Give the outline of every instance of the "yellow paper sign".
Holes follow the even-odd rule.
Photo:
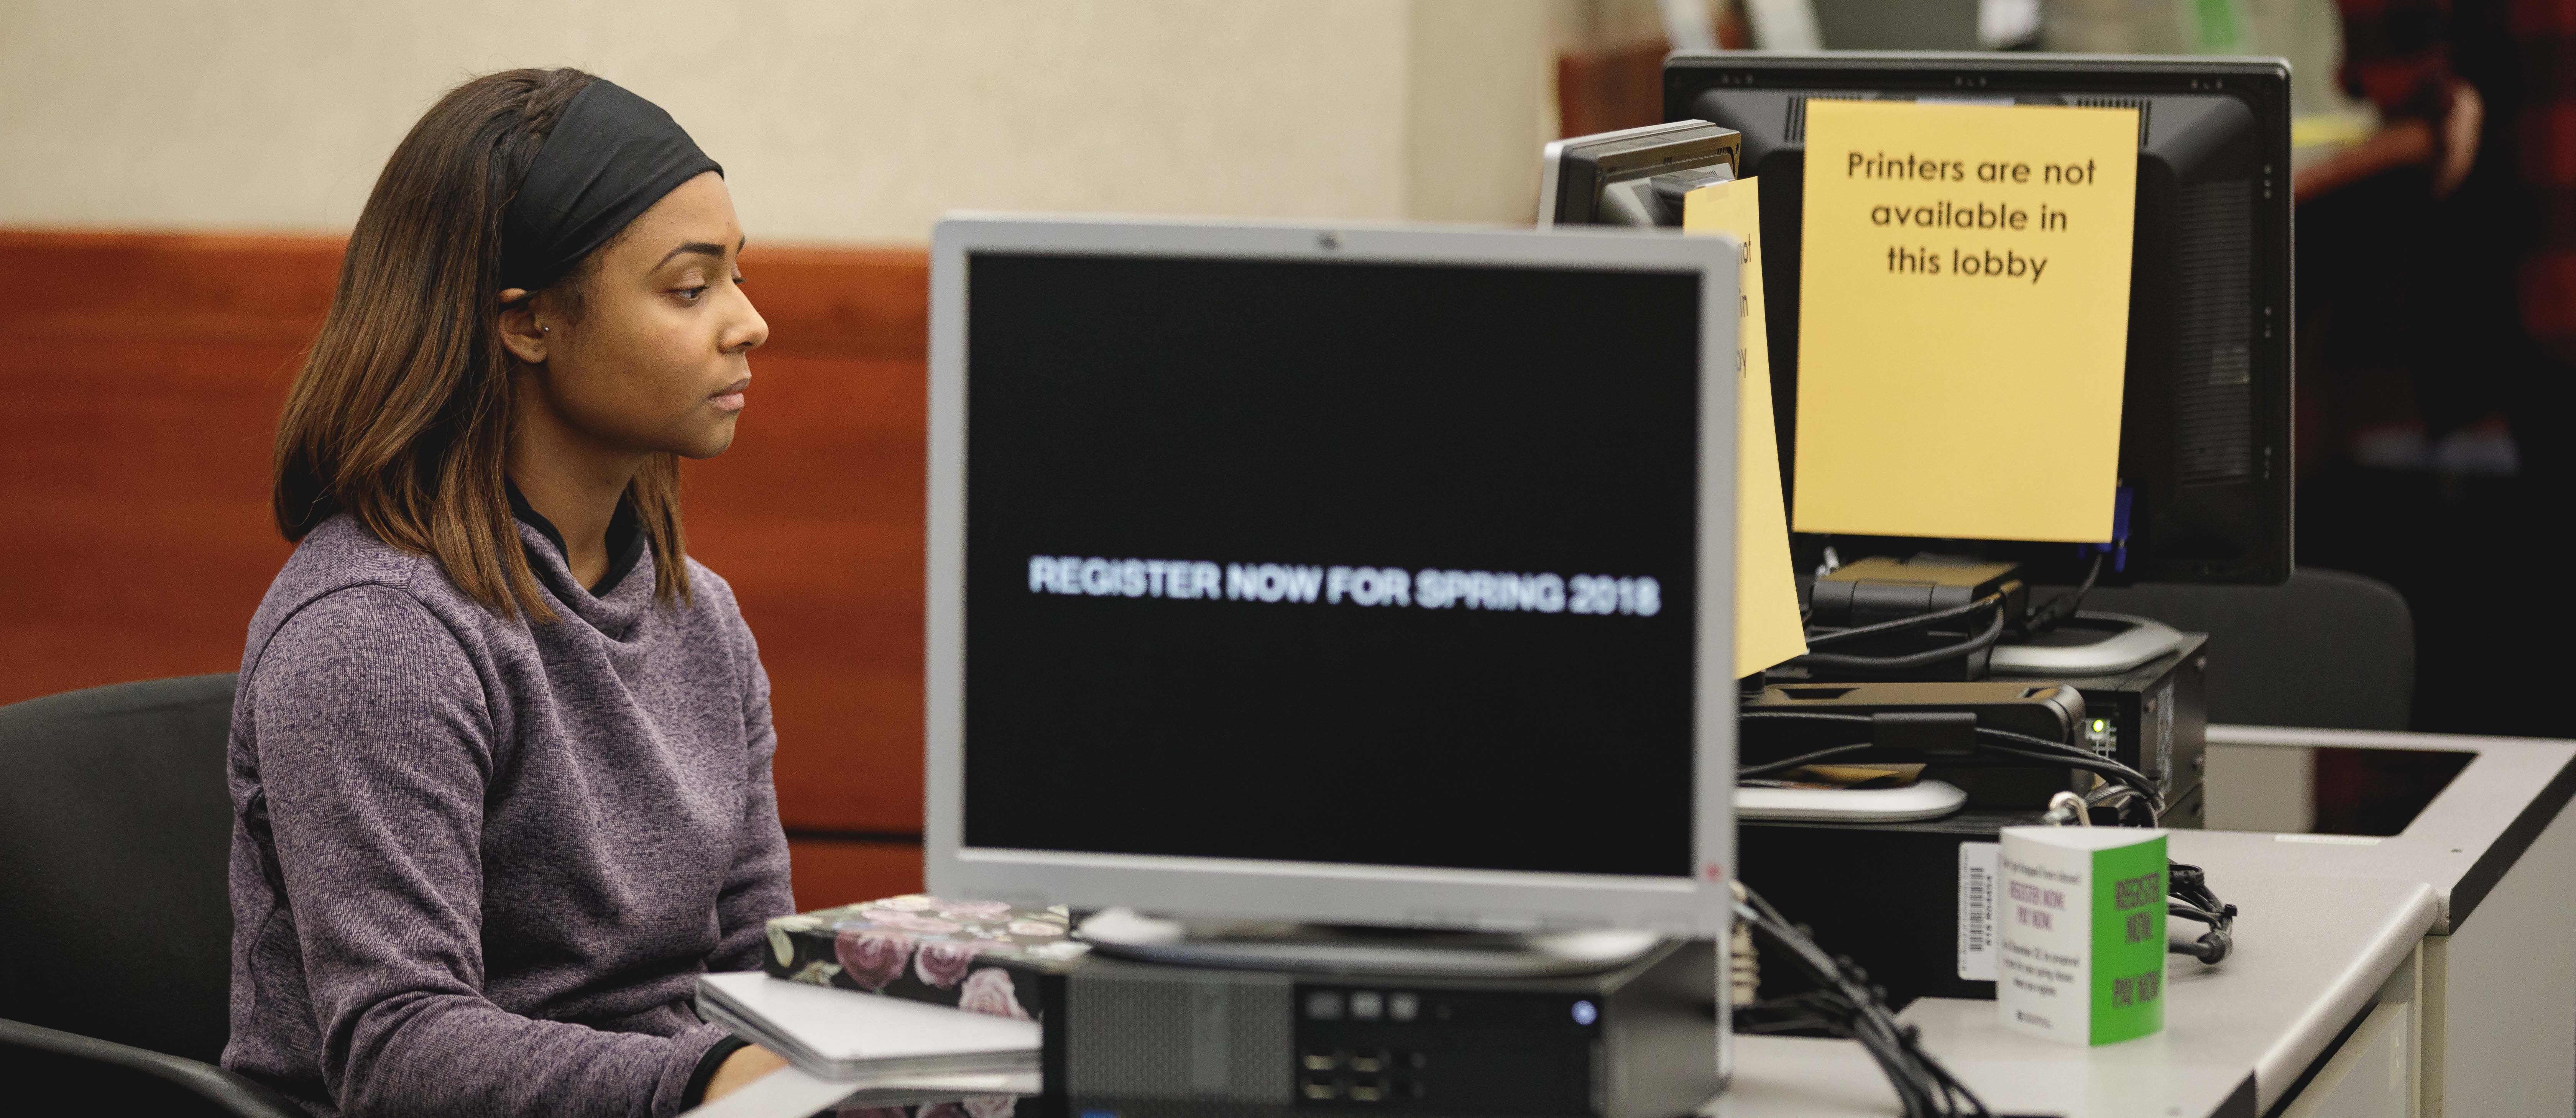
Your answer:
[[[1795,520],[1798,531],[1941,538],[2094,542],[2111,539],[2131,269],[2138,121],[2135,109],[1814,100],[1807,108],[1798,371]]]
[[[1703,187],[1684,195],[1684,232],[1721,232],[1737,235],[1746,247],[1741,275],[1741,365],[1739,371],[1739,468],[1735,675],[1741,678],[1807,652],[1789,547],[1771,395],[1760,253],[1758,180],[1748,179]]]

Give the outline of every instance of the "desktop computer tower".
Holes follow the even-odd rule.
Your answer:
[[[2182,644],[2169,653],[2124,672],[2085,677],[2058,677],[2051,680],[2074,687],[2083,699],[2089,719],[2107,721],[2104,731],[2110,745],[2108,756],[2151,777],[2169,805],[2179,808],[2186,799],[2196,800],[2206,770],[2206,633],[2184,633]],[[2198,822],[2181,822],[2173,811],[2167,811],[2167,826],[2198,827]]]
[[[1716,949],[1709,942],[1667,941],[1627,966],[1598,974],[1547,978],[1406,977],[1188,967],[1089,956],[1062,975],[1061,1006],[1045,1020],[1049,1088],[1061,1083],[1064,1111],[1087,1118],[1167,1118],[1344,1113],[1431,1115],[1591,1115],[1600,1118],[1656,1118],[1689,1112],[1717,1092]]]
[[[2002,827],[2038,824],[2041,812],[1971,809],[1944,818],[1912,822],[1848,824],[1745,820],[1738,831],[1741,880],[1790,918],[1811,928],[1816,941],[1860,964],[1896,1007],[1924,996],[1993,999],[1993,861]],[[1800,993],[1802,980],[1766,946],[1760,955],[1763,998]],[[2182,801],[2170,803],[2163,819],[2169,828],[2201,827],[2204,791],[2196,785]]]
[[[1851,955],[1898,1006],[1917,997],[1993,998],[1991,898],[1993,855],[2002,827],[2039,823],[2047,793],[1998,782],[1995,770],[1939,771],[1931,776],[1964,781],[1973,790],[1967,809],[1939,819],[1876,824],[1744,819],[1739,824],[1739,871],[1744,882],[1838,953]],[[2128,671],[2097,676],[2008,679],[1958,686],[1962,693],[2065,686],[2080,696],[2083,721],[2075,740],[2148,776],[2166,803],[2158,821],[2168,829],[2197,829],[2205,825],[2206,711],[2205,698],[2206,634],[2186,633],[2179,648]],[[2049,735],[2037,698],[1979,708],[1979,723]],[[1764,997],[1796,992],[1783,967],[1764,959]],[[2062,770],[2031,769],[2025,774],[2060,781]],[[1831,685],[1803,684],[1773,691],[1835,690]],[[1831,701],[1812,700],[1796,705],[1833,710]],[[1846,700],[1868,695],[1856,686]]]

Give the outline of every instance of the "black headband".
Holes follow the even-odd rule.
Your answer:
[[[578,260],[605,243],[669,192],[702,172],[723,172],[664,110],[603,78],[594,80],[572,97],[531,165],[508,212],[504,229],[501,286],[538,290],[562,277]]]

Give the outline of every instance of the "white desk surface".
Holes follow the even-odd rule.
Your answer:
[[[2205,866],[2223,895],[2243,908],[2235,954],[2215,968],[2179,955],[2168,960],[2167,1028],[2156,1036],[2095,1048],[2059,1045],[2003,1030],[1991,1001],[1926,998],[1912,1004],[1899,1016],[1921,1028],[1926,1048],[1998,1113],[2198,1118],[2227,1113],[2260,1114],[2279,1098],[2371,999],[2432,926],[2437,910],[2434,892],[2423,883],[2269,875],[2245,870],[2194,848],[2191,831],[2173,833],[2173,856]],[[1884,1076],[1854,1042],[1794,1038],[1738,1037],[1733,1083],[1702,1113],[1729,1118],[1888,1116],[1900,1111]],[[2229,1106],[2251,1077],[2250,1109]]]
[[[2376,838],[2214,831],[2189,832],[2196,855],[2280,876],[2359,877],[2423,882],[2432,886],[2443,909],[2433,933],[2445,935],[2473,915],[2476,905],[2576,792],[2576,741],[2563,740],[2271,727],[2214,724],[2208,727],[2208,741],[2224,745],[2466,751],[2478,754],[2400,835]],[[2222,882],[2212,882],[2222,895],[2232,898]]]
[[[2272,875],[2245,868],[2227,851],[2203,850],[2194,831],[2171,834],[2173,857],[2205,866],[2223,895],[2243,908],[2235,953],[2217,968],[2180,956],[2169,958],[2167,1028],[2157,1036],[2091,1049],[2050,1043],[2002,1030],[1991,1001],[1922,998],[1900,1016],[1921,1028],[1929,1050],[1998,1113],[2167,1118],[2261,1114],[2319,1056],[2431,928],[2438,911],[2434,890],[2420,882]],[[1883,1074],[1852,1041],[1739,1036],[1733,1082],[1701,1112],[1719,1118],[1884,1118],[1901,1113]],[[706,1109],[706,1115],[803,1115],[839,1094],[826,1084],[760,1083],[768,1099],[738,1097]],[[2241,1090],[2250,1100],[2229,1105]]]
[[[2167,1029],[2157,1036],[2095,1049],[2056,1046],[2002,1030],[1990,1001],[1922,998],[1900,1016],[1921,1028],[1926,1047],[1996,1112],[2184,1118],[2267,1111],[2363,1009],[2422,937],[2449,934],[2565,805],[2576,782],[2576,741],[2223,725],[2211,725],[2209,741],[2230,745],[2471,751],[2478,754],[2401,835],[2379,838],[2188,830],[2171,832],[2171,857],[2208,870],[2214,890],[2241,909],[2233,956],[2215,969],[2181,956],[2169,960]],[[1892,1089],[1856,1043],[1795,1038],[1739,1037],[1734,1081],[1703,1113],[1730,1118],[1885,1116],[1900,1113]],[[2232,1098],[2251,1079],[2250,1106]]]
[[[2234,954],[2217,968],[2178,955],[2169,960],[2167,1028],[2156,1036],[2088,1050],[2004,1032],[1989,1001],[1922,999],[1905,1009],[1902,1019],[1921,1028],[1926,1047],[1996,1112],[2114,1118],[2201,1118],[2265,1113],[2367,1005],[2425,935],[2448,933],[2567,801],[2576,784],[2576,741],[2212,725],[2210,741],[2238,745],[2468,750],[2480,753],[2402,835],[2371,841],[2247,832],[2174,831],[2169,846],[2175,860],[2204,866],[2221,897],[2241,907]],[[1739,1036],[1731,1086],[1702,1111],[1717,1118],[1882,1118],[1901,1112],[1882,1073],[1853,1041]],[[745,1106],[727,1114],[803,1115],[818,1084],[799,1091],[781,1081],[775,1107]]]

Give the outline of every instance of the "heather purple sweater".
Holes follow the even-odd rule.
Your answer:
[[[274,581],[250,628],[231,731],[228,777],[236,819],[229,880],[235,921],[230,1039],[223,1065],[272,1083],[320,1115],[674,1115],[697,1061],[723,1033],[695,1017],[687,1003],[699,972],[756,968],[766,918],[791,912],[787,853],[774,802],[769,687],[728,585],[692,560],[693,606],[655,607],[650,555],[599,598],[580,586],[545,536],[523,522],[518,529],[557,622],[501,620],[456,590],[433,560],[392,550],[344,514],[306,537]]]

